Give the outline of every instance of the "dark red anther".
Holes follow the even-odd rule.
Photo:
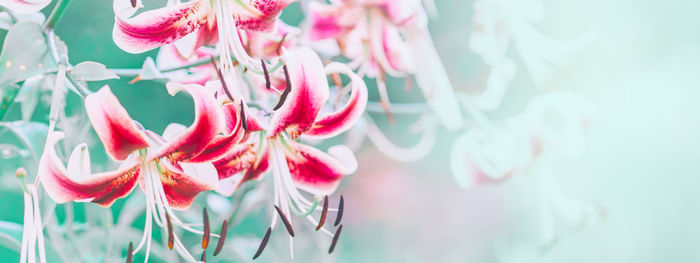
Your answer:
[[[294,237],[295,235],[295,233],[287,217],[286,216],[279,207],[275,205],[276,206],[274,206],[282,221],[285,226],[285,227],[290,235],[290,236]]]
[[[323,225],[324,225],[327,215],[329,203],[328,197],[327,194],[324,198],[324,202],[322,211],[321,216],[319,220],[319,222],[316,228],[316,231],[320,230]]]
[[[218,243],[213,255],[216,256],[220,253],[223,248],[225,241],[227,233],[228,227],[228,220],[224,220],[222,225],[221,230],[219,234],[220,235]]]

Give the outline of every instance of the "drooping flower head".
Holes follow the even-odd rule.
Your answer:
[[[355,74],[342,64],[334,63],[324,67],[317,55],[307,47],[285,52],[288,70],[288,85],[270,116],[250,114],[248,118],[255,118],[258,136],[252,135],[247,142],[240,145],[223,158],[214,162],[221,180],[221,192],[230,194],[244,181],[260,179],[262,174],[267,171],[271,172],[274,185],[274,205],[283,222],[292,236],[294,235],[291,218],[292,213],[301,215],[329,235],[336,236],[322,227],[329,208],[326,201],[323,209],[317,207],[322,197],[333,194],[344,176],[353,173],[357,167],[357,162],[351,151],[343,145],[331,147],[326,153],[296,140],[303,137],[330,138],[348,130],[361,116],[367,103],[367,91],[363,81]],[[329,99],[329,87],[325,75],[336,73],[347,75],[350,79],[348,101],[330,113],[324,113]],[[299,190],[315,195],[313,201],[309,201]],[[270,230],[274,229],[279,219],[275,216],[272,220]],[[321,212],[318,222],[314,217],[315,212]]]
[[[199,47],[206,44],[218,43],[217,47],[223,71],[228,71],[232,66],[232,56],[250,67],[256,62],[251,59],[243,48],[241,40],[241,31],[257,31],[268,32],[275,29],[275,23],[280,12],[291,3],[291,0],[260,0],[246,1],[224,0],[198,0],[183,2],[177,1],[165,7],[136,14],[141,5],[139,0],[133,5],[127,1],[115,0],[113,6],[116,15],[113,36],[115,43],[122,49],[131,53],[141,53],[174,42],[183,56],[189,56]]]
[[[102,206],[109,206],[118,199],[127,196],[138,184],[146,195],[147,205],[146,227],[143,238],[133,253],[137,251],[146,243],[149,251],[151,236],[151,213],[158,224],[165,229],[167,220],[169,229],[174,224],[192,232],[200,233],[180,221],[173,213],[173,209],[182,210],[189,208],[198,193],[215,189],[219,183],[216,170],[211,162],[224,154],[237,143],[240,136],[236,130],[225,129],[224,117],[211,92],[201,86],[170,84],[167,89],[173,96],[180,91],[187,91],[194,100],[195,120],[189,128],[175,123],[167,127],[162,137],[153,132],[141,128],[128,114],[107,86],[86,98],[85,106],[92,125],[110,157],[121,164],[116,171],[100,173],[92,173],[90,167],[90,156],[85,144],[77,146],[70,155],[67,166],[64,165],[54,148],[56,143],[64,137],[63,132],[54,132],[49,134],[39,168],[39,178],[50,197],[58,203],[74,201],[87,201],[96,203]],[[192,257],[176,236],[172,244],[181,256],[188,258]]]

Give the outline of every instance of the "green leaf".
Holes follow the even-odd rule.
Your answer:
[[[0,56],[0,87],[21,81],[33,76],[56,70],[56,64],[51,55],[44,36],[41,25],[28,21],[22,21],[12,26],[6,36]]]
[[[21,103],[21,110],[22,120],[26,121],[30,121],[34,111],[38,103],[40,92],[40,88],[45,76],[42,75],[29,78],[23,83],[19,93],[15,99],[16,102]]]
[[[111,70],[107,69],[105,65],[95,62],[90,61],[86,61],[79,64],[73,67],[69,72],[70,77],[78,81],[97,81],[111,79],[118,79],[119,77],[114,73]]]
[[[19,252],[21,247],[22,233],[22,226],[16,223],[4,221],[0,221],[0,246],[6,247]]]
[[[0,88],[0,121],[1,121],[8,110],[9,110],[10,106],[14,101],[19,91],[19,86],[15,84],[8,84],[10,85],[2,86]]]
[[[48,132],[48,126],[42,123],[21,121],[17,121],[13,122],[8,122],[0,123],[0,127],[6,128],[15,134],[22,143],[25,148],[31,152],[32,156],[37,163],[42,153]]]

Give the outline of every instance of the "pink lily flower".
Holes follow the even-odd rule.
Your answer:
[[[129,1],[115,0],[113,6],[116,15],[113,36],[115,43],[122,49],[131,53],[141,53],[171,43],[176,43],[181,53],[187,57],[199,47],[206,44],[218,43],[218,50],[222,67],[227,72],[232,66],[232,57],[251,67],[254,61],[248,56],[242,46],[240,30],[269,32],[275,28],[275,23],[281,11],[290,4],[292,0],[263,0],[243,1],[221,0],[195,0],[181,3],[177,2],[166,7],[147,11],[134,16],[141,4],[139,0],[132,6]],[[259,69],[260,65],[254,68]]]
[[[86,97],[85,106],[92,125],[110,157],[121,162],[119,169],[115,171],[92,174],[90,167],[90,157],[85,143],[73,149],[66,168],[53,147],[64,136],[62,132],[56,132],[49,134],[44,152],[39,165],[39,178],[49,196],[58,203],[74,201],[87,201],[96,203],[102,206],[110,206],[118,199],[126,196],[139,184],[146,196],[147,205],[145,230],[143,238],[133,253],[137,252],[146,243],[147,256],[150,249],[152,221],[151,216],[162,227],[172,228],[172,224],[195,233],[203,233],[190,227],[177,218],[172,209],[184,210],[190,207],[198,193],[215,189],[218,184],[217,172],[211,162],[223,156],[241,137],[235,129],[227,129],[224,116],[210,91],[199,85],[184,85],[168,83],[168,91],[172,95],[184,90],[190,94],[194,100],[195,120],[189,128],[175,123],[167,127],[162,137],[150,131],[141,128],[131,119],[107,85],[97,92]],[[194,259],[175,235],[173,246],[183,258]],[[227,132],[221,136],[222,130]]]
[[[394,77],[407,78],[407,86],[411,81],[410,76],[414,76],[425,98],[443,125],[450,129],[458,129],[464,124],[460,108],[455,98],[451,84],[427,29],[427,16],[420,0],[403,1],[395,0],[348,0],[346,1],[331,1],[332,5],[313,2],[309,3],[309,41],[333,40],[329,44],[336,45],[343,55],[353,60],[350,64],[353,69],[357,69],[359,76],[375,77],[384,110],[390,115],[389,95],[386,89],[385,73]]]
[[[296,141],[299,137],[328,138],[333,137],[349,129],[362,115],[367,102],[367,90],[362,79],[341,63],[332,63],[324,68],[320,59],[310,48],[301,48],[296,50],[285,52],[289,77],[289,84],[272,116],[256,118],[252,114],[249,118],[255,118],[255,123],[268,123],[265,129],[259,128],[259,137],[251,136],[247,142],[239,145],[225,157],[214,162],[221,180],[221,191],[231,193],[245,181],[260,179],[263,173],[271,171],[274,184],[274,203],[289,233],[293,236],[291,212],[301,215],[329,236],[335,236],[322,226],[328,209],[321,210],[317,205],[321,197],[333,194],[339,185],[342,178],[356,171],[358,163],[350,149],[342,145],[331,147],[327,153]],[[351,79],[349,100],[334,112],[322,113],[330,94],[326,74],[345,74]],[[299,190],[315,195],[313,201],[308,200]],[[278,218],[274,216],[269,231],[275,228]],[[312,215],[316,212],[322,212],[318,221]],[[260,252],[265,247],[261,245]]]
[[[15,12],[23,14],[26,13],[33,13],[39,11],[51,3],[51,0],[0,0],[0,6],[7,8]]]

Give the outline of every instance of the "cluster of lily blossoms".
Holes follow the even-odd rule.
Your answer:
[[[505,56],[510,33],[519,44],[531,30],[513,27],[522,24],[514,11],[506,8],[508,1],[480,0],[475,3],[477,28],[472,36],[471,47],[491,69],[487,91],[474,97],[456,96],[427,28],[429,14],[435,14],[433,1],[407,0],[358,0],[300,1],[307,19],[298,27],[285,24],[278,17],[293,0],[169,0],[165,6],[145,11],[141,0],[114,0],[113,41],[125,52],[138,54],[159,48],[156,61],[147,60],[138,72],[114,70],[118,75],[135,77],[132,82],[151,80],[164,82],[168,94],[187,93],[193,100],[195,120],[188,126],[173,122],[161,135],[149,130],[131,117],[107,85],[93,93],[66,74],[69,64],[52,48],[54,61],[58,66],[50,126],[34,183],[25,185],[25,228],[22,243],[21,262],[45,261],[43,234],[37,191],[41,188],[57,203],[91,202],[107,208],[139,187],[146,200],[144,229],[141,239],[129,244],[126,255],[127,263],[142,250],[148,262],[155,225],[167,234],[167,246],[187,262],[205,261],[211,237],[218,239],[213,255],[220,254],[224,245],[229,222],[224,220],[218,235],[211,230],[208,213],[204,208],[201,222],[186,222],[179,212],[189,210],[200,193],[211,191],[229,197],[249,181],[270,180],[269,225],[252,259],[259,258],[275,229],[282,225],[289,236],[290,257],[294,256],[295,225],[306,222],[329,238],[329,253],[333,252],[341,234],[344,200],[341,195],[336,207],[331,207],[329,197],[334,195],[343,178],[354,173],[359,165],[349,146],[337,145],[323,151],[314,147],[321,141],[342,135],[354,127],[367,127],[370,140],[396,160],[409,161],[430,151],[422,142],[414,149],[399,149],[384,137],[368,116],[368,88],[364,79],[373,80],[377,87],[380,108],[391,121],[396,107],[390,100],[387,78],[403,78],[409,87],[415,82],[424,96],[426,108],[444,128],[454,132],[468,129],[461,110],[466,109],[480,126],[469,130],[456,141],[452,156],[452,168],[458,183],[465,188],[501,180],[529,169],[545,157],[551,146],[560,144],[557,133],[546,130],[539,120],[541,112],[562,109],[537,106],[497,127],[485,120],[480,111],[496,109],[515,70],[512,60]],[[60,103],[64,85],[72,85],[84,95],[84,108],[90,123],[110,158],[120,166],[116,171],[93,173],[87,144],[78,144],[66,159],[56,149],[67,134],[54,128],[59,118],[52,112]],[[0,5],[21,21],[50,4],[50,0],[0,0]],[[175,233],[177,229],[202,236],[200,257]],[[587,125],[587,115],[567,116],[577,136]],[[64,0],[57,3],[57,9],[66,7]],[[501,24],[506,24],[511,32],[503,32]],[[49,42],[53,40],[53,32],[47,29]]]

